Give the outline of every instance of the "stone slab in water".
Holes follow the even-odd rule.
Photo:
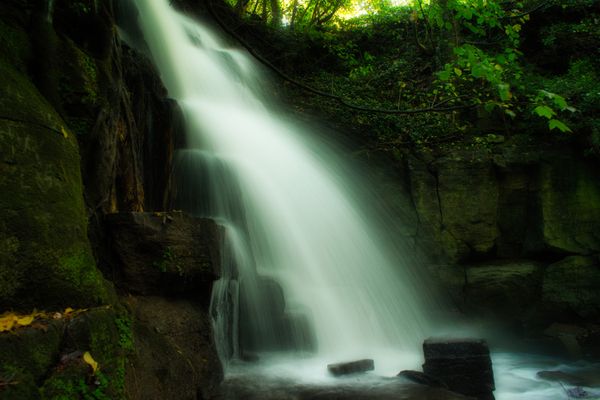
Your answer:
[[[374,369],[374,361],[371,359],[362,359],[357,361],[329,364],[327,367],[329,372],[335,376],[338,376],[363,372],[369,371]]]
[[[463,394],[476,397],[480,399],[495,399],[492,393],[495,388],[492,366],[488,345],[483,339],[427,339],[423,345],[425,360],[423,367],[424,373],[445,382],[450,390]]]

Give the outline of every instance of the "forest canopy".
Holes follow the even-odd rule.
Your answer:
[[[597,153],[600,146],[600,122],[593,110],[600,100],[598,77],[598,44],[600,40],[600,2],[596,0],[405,0],[227,0],[236,14],[243,19],[295,37],[295,49],[283,48],[283,52],[302,51],[302,40],[317,43],[327,54],[318,56],[312,70],[303,77],[320,91],[332,92],[345,104],[382,111],[443,110],[470,109],[488,115],[505,129],[518,128],[558,132],[568,135],[575,132],[583,136],[591,152]],[[454,114],[428,117],[427,126],[435,120],[436,129],[448,132],[470,131],[472,123]],[[304,70],[300,59],[297,65],[287,65],[287,71]],[[384,116],[385,124],[398,126],[398,122]],[[318,60],[328,60],[328,66]]]

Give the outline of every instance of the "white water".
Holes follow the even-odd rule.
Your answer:
[[[256,284],[259,275],[275,279],[283,288],[286,315],[304,315],[316,340],[316,355],[324,360],[335,361],[386,354],[392,351],[418,351],[428,331],[427,312],[422,304],[429,296],[416,282],[405,260],[392,255],[381,243],[380,236],[361,212],[370,204],[360,204],[352,193],[365,182],[359,182],[336,162],[334,167],[327,162],[338,158],[323,146],[307,139],[308,135],[267,105],[260,93],[264,81],[260,70],[244,52],[228,48],[206,28],[173,10],[166,0],[136,0],[140,24],[154,61],[171,96],[182,106],[186,118],[188,150],[179,153],[178,170],[182,202],[192,211],[218,219],[226,226],[231,256],[224,273],[246,285],[253,328],[260,340],[269,341],[274,322],[264,307],[272,307],[273,299],[266,296]],[[236,298],[237,286],[223,280],[215,286],[216,303]],[[235,306],[216,305],[212,316],[221,321],[230,318],[222,313],[236,314]],[[216,327],[216,335],[223,341],[236,330]],[[237,353],[233,342],[225,353]],[[303,335],[299,328],[290,334]]]

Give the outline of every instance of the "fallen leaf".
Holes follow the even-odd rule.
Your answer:
[[[32,315],[26,315],[28,316],[17,317],[16,321],[18,325],[23,326],[27,326],[31,324],[34,320],[34,316]]]
[[[7,314],[3,314],[0,318],[0,332],[9,331],[13,328],[16,322],[17,318],[16,314],[10,313],[5,313]]]
[[[98,368],[98,364],[93,358],[90,353],[86,351],[83,355],[83,359],[87,364],[91,366],[94,373],[96,372]]]

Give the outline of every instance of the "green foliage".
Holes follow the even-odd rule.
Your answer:
[[[134,341],[132,327],[132,321],[130,315],[125,315],[116,318],[115,321],[119,334],[119,344],[123,350],[130,351],[134,351]]]
[[[331,100],[301,94],[293,96],[296,107],[317,109],[326,115],[335,115],[370,137],[378,148],[389,148],[406,144],[425,146],[460,137],[486,138],[488,134],[510,135],[511,131],[524,130],[531,133],[553,132],[545,137],[549,140],[569,140],[583,134],[592,149],[597,149],[600,142],[600,121],[591,110],[598,105],[598,66],[582,65],[580,59],[597,52],[599,18],[596,9],[598,1],[578,0],[559,2],[484,0],[414,0],[409,6],[391,7],[387,2],[365,3],[364,14],[348,19],[334,19],[316,29],[294,32],[297,43],[311,43],[300,49],[289,75],[294,75],[296,68],[304,73],[295,77],[306,84],[340,97],[353,104],[377,109],[400,110],[462,105],[474,107],[445,114],[385,115],[352,111]],[[483,139],[471,141],[481,147],[488,141]],[[571,69],[564,74],[571,62]]]
[[[174,270],[178,273],[179,276],[183,276],[184,272],[183,268],[180,263],[177,256],[174,251],[171,247],[166,247],[162,255],[160,260],[153,262],[153,266],[159,270],[160,272],[165,273]]]

